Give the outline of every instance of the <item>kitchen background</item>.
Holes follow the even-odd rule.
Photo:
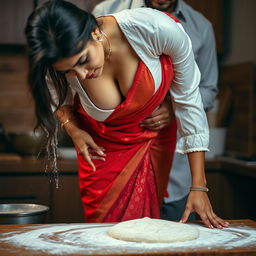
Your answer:
[[[220,74],[219,81],[219,94],[214,108],[208,115],[211,132],[211,153],[207,154],[206,169],[212,203],[216,212],[224,218],[232,219],[239,218],[248,218],[256,220],[256,87],[255,80],[256,46],[256,20],[255,16],[256,0],[185,0],[213,22],[216,38]],[[43,157],[36,158],[38,150],[34,152],[28,152],[31,148],[30,139],[26,137],[25,147],[16,149],[11,134],[17,134],[33,130],[35,122],[33,101],[27,89],[27,63],[25,51],[25,40],[23,34],[23,30],[26,19],[35,6],[39,5],[46,1],[40,0],[0,0],[0,22],[1,26],[0,37],[0,160],[0,203],[28,202],[45,204],[51,207],[48,216],[48,222],[82,222],[83,220],[77,181],[77,165],[71,151],[64,151],[59,160],[60,180],[60,188],[56,189],[54,182],[49,182],[49,178],[44,171],[45,162]],[[89,11],[102,0],[72,0],[72,2]],[[60,145],[67,146],[71,144],[63,139]],[[24,139],[20,139],[23,144]],[[65,137],[62,133],[61,137]]]

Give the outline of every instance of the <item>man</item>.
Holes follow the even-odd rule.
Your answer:
[[[192,42],[192,46],[196,61],[201,73],[201,80],[199,86],[205,110],[207,111],[213,107],[213,103],[217,92],[217,86],[218,72],[214,33],[211,23],[201,14],[193,9],[182,0],[106,0],[97,5],[93,10],[93,14],[96,16],[104,15],[120,11],[124,9],[143,7],[149,7],[170,13],[178,18],[184,29],[189,36]],[[190,175],[188,160],[186,155],[175,153],[173,164],[169,180],[168,189],[168,193],[170,196],[166,198],[162,208],[161,215],[162,219],[175,220],[180,220],[184,211],[191,184],[191,173]],[[143,125],[151,129],[157,130],[163,128],[169,121],[171,114],[167,114],[166,106],[163,105],[159,110],[155,111],[151,116],[144,121]],[[191,213],[189,220],[195,220],[195,215]]]

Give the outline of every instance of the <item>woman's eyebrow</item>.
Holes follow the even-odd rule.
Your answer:
[[[72,67],[74,67],[78,65],[83,57],[85,56],[84,55],[80,56],[80,57],[77,61]],[[70,71],[70,69],[61,71],[62,73],[66,73]]]
[[[80,56],[80,57],[77,61],[73,66],[74,67],[78,65],[83,56]]]

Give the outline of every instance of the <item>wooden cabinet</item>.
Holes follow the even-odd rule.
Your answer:
[[[20,174],[10,175],[6,174],[0,176],[0,203],[25,203],[40,204],[45,205],[50,207],[50,185],[46,177],[35,175],[30,175],[32,174],[26,175]],[[47,213],[46,222],[49,222],[51,218],[51,211]]]
[[[81,201],[77,175],[62,174],[60,177],[60,184],[59,188],[56,188],[53,183],[51,195],[51,223],[73,223],[75,222],[80,223],[84,222],[84,217],[82,205]]]
[[[59,188],[56,188],[56,185],[54,181],[50,182],[50,177],[44,171],[44,160],[33,160],[25,159],[15,163],[10,162],[2,163],[0,165],[0,203],[29,203],[42,204],[48,206],[50,209],[47,218],[47,222],[52,223],[80,223],[84,222],[84,217],[78,184],[77,167],[76,161],[61,161],[59,165],[60,170],[59,183]]]
[[[50,182],[49,178],[44,171],[44,160],[37,160],[31,161],[28,159],[24,159],[19,162],[9,162],[4,163],[0,162],[0,203],[34,203],[47,205],[50,209],[47,221],[49,223],[80,223],[84,222],[84,217],[78,184],[77,165],[76,160],[61,160],[59,163],[59,188],[56,188],[55,182]],[[218,216],[227,219],[249,219],[256,220],[256,206],[255,202],[256,188],[256,165],[248,165],[232,161],[215,159],[211,161],[206,161],[206,173],[209,190],[208,194],[214,210]]]
[[[246,162],[229,160],[221,160],[222,162],[218,168],[212,168],[208,161],[208,166],[206,169],[207,185],[209,188],[209,192],[208,194],[214,210],[217,215],[222,218],[227,219],[249,219],[256,220],[256,206],[255,202],[256,188],[256,165],[247,164]]]
[[[18,175],[5,175],[0,177],[0,203],[35,203],[44,204],[48,205],[50,200],[50,186],[48,180],[47,182],[47,177],[38,176],[32,175],[22,175],[16,174]]]

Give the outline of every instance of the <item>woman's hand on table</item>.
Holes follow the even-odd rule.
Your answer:
[[[187,220],[191,212],[196,212],[200,217],[205,225],[211,229],[215,227],[221,229],[229,226],[229,223],[224,220],[220,218],[214,213],[210,202],[207,193],[202,191],[191,191],[188,197],[187,204],[186,202],[186,207],[180,222],[185,223]]]

